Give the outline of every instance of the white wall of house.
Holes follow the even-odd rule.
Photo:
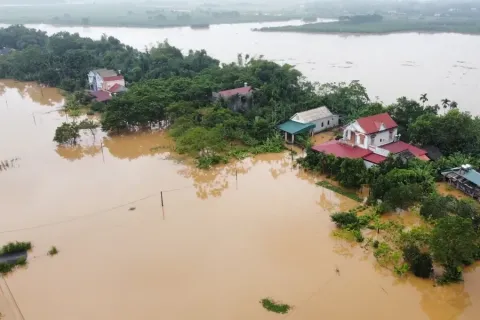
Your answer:
[[[339,122],[339,119],[338,115],[334,115],[320,119],[318,119],[312,122],[316,125],[313,131],[315,133],[316,133],[338,126]]]
[[[376,165],[377,164],[372,163],[368,161],[364,160],[364,163],[367,169],[368,169]]]
[[[384,131],[374,134],[370,135],[370,140],[369,144],[372,145],[376,146],[380,146],[391,143],[395,141],[395,137],[397,134],[397,128],[394,128],[392,132],[389,130]]]
[[[125,81],[124,79],[120,79],[118,80],[114,80],[104,81],[103,84],[102,89],[104,90],[108,90],[116,84],[120,84],[119,85],[125,86]]]

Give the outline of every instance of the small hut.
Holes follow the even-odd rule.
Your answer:
[[[480,173],[473,169],[471,165],[466,164],[459,167],[450,169],[442,172],[442,174],[447,182],[454,187],[477,200],[480,200]]]

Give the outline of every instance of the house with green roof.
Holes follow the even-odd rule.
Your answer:
[[[480,173],[472,168],[472,166],[466,163],[465,165],[447,170],[446,170],[441,173],[445,180],[451,185],[477,200],[480,200]]]

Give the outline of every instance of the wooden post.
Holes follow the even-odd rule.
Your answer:
[[[162,209],[164,207],[163,192],[162,190],[160,196],[161,194],[161,203]]]
[[[104,155],[103,146],[104,148],[103,142],[102,140],[101,144],[101,148],[102,156],[103,163],[105,163]]]
[[[236,168],[235,172],[236,182],[236,188],[238,191],[238,173]]]
[[[37,125],[36,122],[35,116],[33,112],[32,111],[32,115],[34,122],[34,124]]]

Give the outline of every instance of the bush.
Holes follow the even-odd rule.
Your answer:
[[[354,236],[355,236],[355,240],[360,243],[362,243],[364,241],[364,237],[360,230],[356,229],[352,231]]]
[[[409,245],[403,249],[404,260],[409,264],[411,269],[415,276],[423,278],[429,278],[433,271],[433,263],[430,254],[426,253],[422,253],[419,248],[413,245]]]
[[[337,212],[339,213],[335,213],[330,216],[332,221],[338,226],[336,227],[345,228],[349,227],[352,228],[356,228],[359,224],[359,220],[356,214],[352,212]]]
[[[49,251],[48,250],[48,255],[53,256],[57,254],[58,254],[58,249],[54,246],[53,245]]]
[[[212,166],[217,165],[221,163],[225,164],[229,161],[226,157],[219,155],[214,154],[212,155],[207,155],[201,156],[197,158],[197,167],[201,169],[207,169],[211,167]]]
[[[91,106],[91,111],[96,112],[103,113],[105,110],[106,109],[106,105],[104,103],[98,102],[93,102]]]
[[[11,242],[3,246],[0,251],[0,255],[16,253],[18,253],[31,250],[32,246],[31,247],[31,242],[17,242],[19,241],[15,242],[16,243]]]
[[[268,298],[263,298],[260,302],[265,309],[269,311],[282,314],[286,314],[291,308],[292,307],[287,304],[282,304]]]
[[[95,114],[94,111],[90,110],[89,111],[88,110],[86,114],[90,116],[94,115]]]

